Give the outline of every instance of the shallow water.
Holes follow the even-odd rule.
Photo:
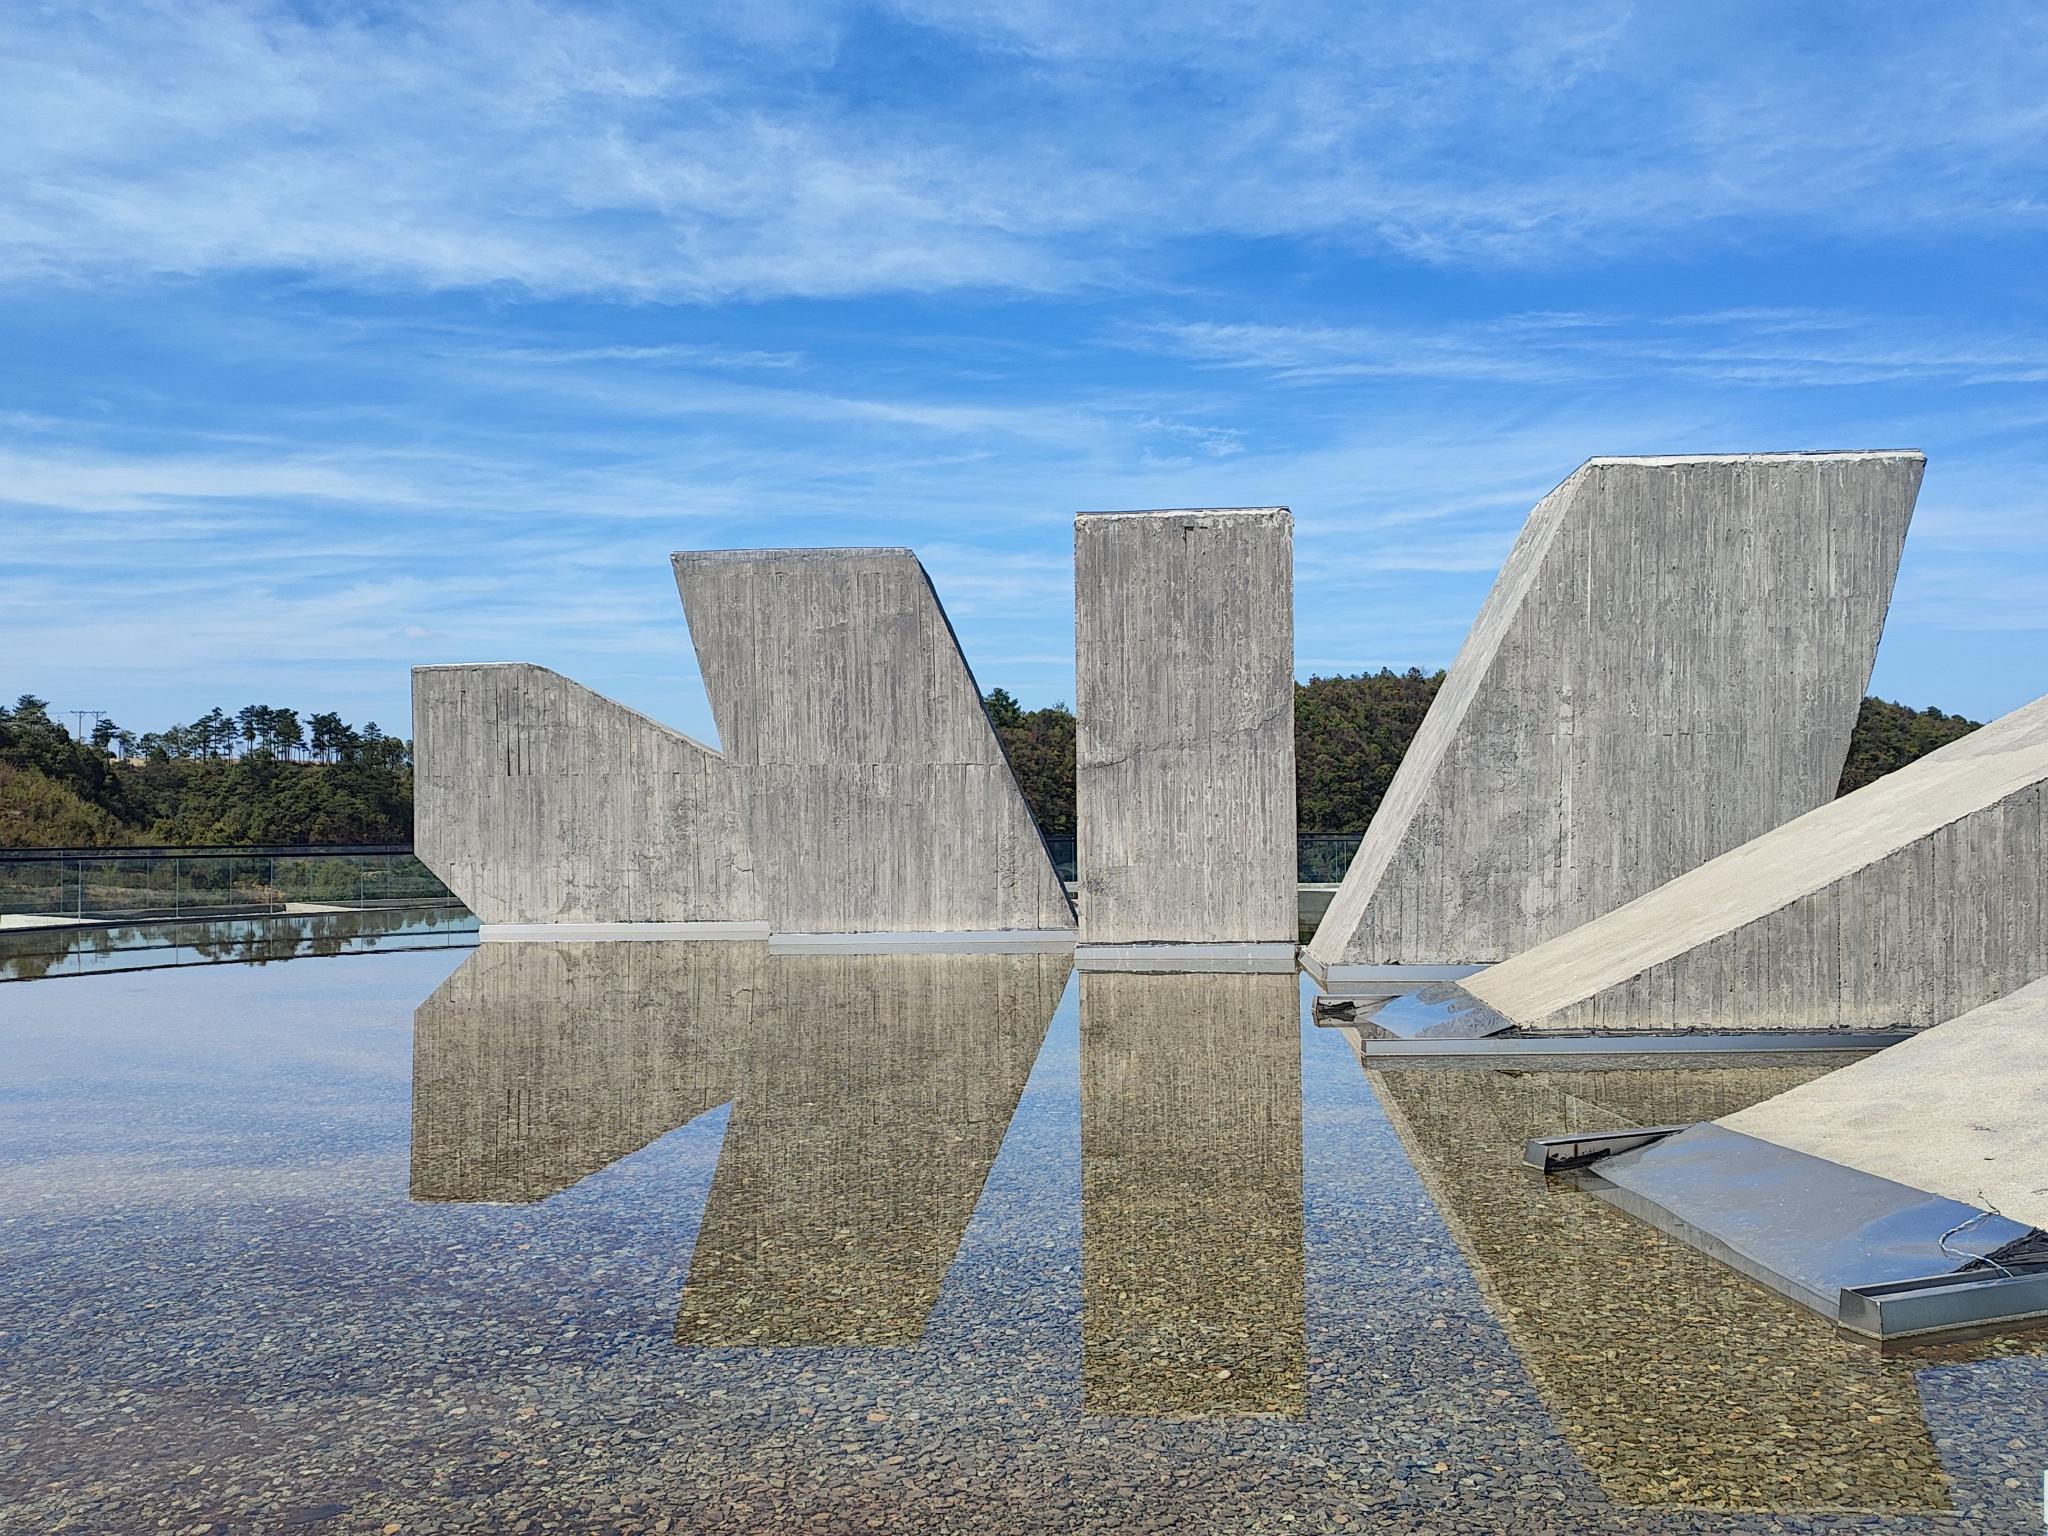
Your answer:
[[[2048,1441],[2048,1341],[2018,1335],[1888,1359],[1594,1199],[1517,1166],[1529,1134],[1715,1116],[1824,1070],[1814,1059],[1541,1071],[1362,1070],[1344,1032],[1314,1026],[1290,977],[1069,976],[1066,960],[1026,956],[770,957],[755,945],[538,945],[103,976],[0,988],[0,1530],[1159,1530],[2037,1530]]]

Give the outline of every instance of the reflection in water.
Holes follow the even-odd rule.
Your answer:
[[[674,1337],[682,1345],[901,1345],[918,1339],[962,1238],[1071,969],[1071,955],[955,954],[772,956],[758,943],[487,944],[417,1012],[412,1192],[426,1200],[541,1200],[723,1102],[734,1105],[679,1308]]]
[[[1542,1071],[1379,1070],[1367,1073],[1417,1170],[1560,1427],[1610,1497],[1632,1505],[1696,1505],[1807,1513],[1838,1509],[1896,1512],[1949,1510],[1945,1477],[1922,1416],[1912,1368],[1841,1336],[1823,1320],[1752,1285],[1730,1269],[1584,1192],[1519,1166],[1519,1149],[1531,1136],[1713,1119],[1817,1077],[1839,1061],[1777,1058],[1771,1064]]]
[[[677,1343],[699,1345],[901,1345],[917,1341],[961,1241],[1072,968],[1071,953],[774,957],[764,967],[772,1000],[757,1013],[759,1047],[750,1051],[681,1300],[675,1331]]]
[[[415,1012],[411,1194],[418,1200],[513,1202],[544,1199],[735,1096],[739,1062],[756,1040],[752,1019],[766,947],[755,943],[495,943],[483,945]]]
[[[1081,977],[1083,1256],[1083,1410],[1091,1414],[1216,1415],[1264,1413],[1300,1417],[1305,1409],[1301,1060],[1297,979],[1291,975],[1190,975],[1089,972]]]
[[[247,963],[413,949],[467,947],[476,943],[476,919],[458,906],[384,908],[23,929],[0,931],[0,982],[204,964]]]

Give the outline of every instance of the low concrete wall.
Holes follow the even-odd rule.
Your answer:
[[[2048,698],[2043,698],[1853,793],[1729,852],[1605,916],[1465,980],[1464,989],[1522,1026],[1551,1029],[1720,1027],[1797,1029],[1934,1025],[2004,995],[2048,971],[2048,826],[2044,826],[2044,785],[2048,785]]]
[[[1086,514],[1076,519],[1077,874],[1082,896],[1082,942],[1089,944],[1291,942],[1297,937],[1291,515],[1277,509]]]
[[[1591,460],[1535,508],[1476,620],[1309,950],[1322,966],[1498,961],[1588,921],[1833,797],[1868,678],[1925,461],[1917,452]]]

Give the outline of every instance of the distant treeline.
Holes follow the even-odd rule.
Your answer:
[[[359,729],[332,714],[313,714],[303,723],[295,710],[253,704],[232,715],[217,708],[192,723],[137,735],[102,717],[88,741],[78,741],[49,714],[46,701],[25,693],[11,708],[0,706],[0,846],[115,846],[145,844],[355,844],[411,841],[413,805],[410,742],[384,734],[373,721]]]
[[[1413,669],[1313,679],[1295,688],[1298,826],[1302,832],[1360,834],[1366,829],[1445,676]],[[996,689],[985,700],[1026,798],[1047,834],[1072,834],[1075,823],[1075,722],[1066,703],[1026,712],[1006,690]],[[1874,698],[1863,700],[1837,794],[1856,789],[1977,728],[1978,723],[1932,708],[1920,710]]]
[[[410,743],[370,724],[358,729],[330,713],[301,717],[293,710],[251,705],[231,715],[217,708],[190,724],[134,736],[104,718],[86,742],[76,741],[48,712],[46,701],[24,694],[12,708],[0,707],[0,846],[118,846],[126,844],[337,844],[411,841],[413,801]],[[1303,832],[1358,834],[1368,825],[1442,681],[1443,673],[1382,671],[1348,677],[1314,678],[1296,688],[1298,825]],[[1075,716],[1065,703],[1028,711],[1000,687],[984,701],[1028,801],[1046,834],[1069,837],[1075,830]],[[1977,728],[1969,719],[1870,698],[1861,706],[1839,792],[1853,790]]]

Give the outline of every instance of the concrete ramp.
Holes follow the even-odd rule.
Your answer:
[[[1917,452],[1591,460],[1536,507],[1480,612],[1306,954],[1317,979],[1339,984],[1385,979],[1389,967],[1476,965],[1500,960],[1579,926],[1833,797],[1883,624],[1925,461]]]
[[[1857,791],[1706,863],[1618,910],[1467,979],[1464,990],[1520,1027],[1544,1029],[1813,1029],[1931,1026],[1998,998],[2048,972],[2048,864],[2044,864],[2044,781],[2048,781],[2048,698],[2041,699]]]
[[[2048,979],[2044,979],[1849,1066],[1721,1119],[1724,1127],[1807,1155],[2003,1215],[2029,1227],[2048,1229]]]

